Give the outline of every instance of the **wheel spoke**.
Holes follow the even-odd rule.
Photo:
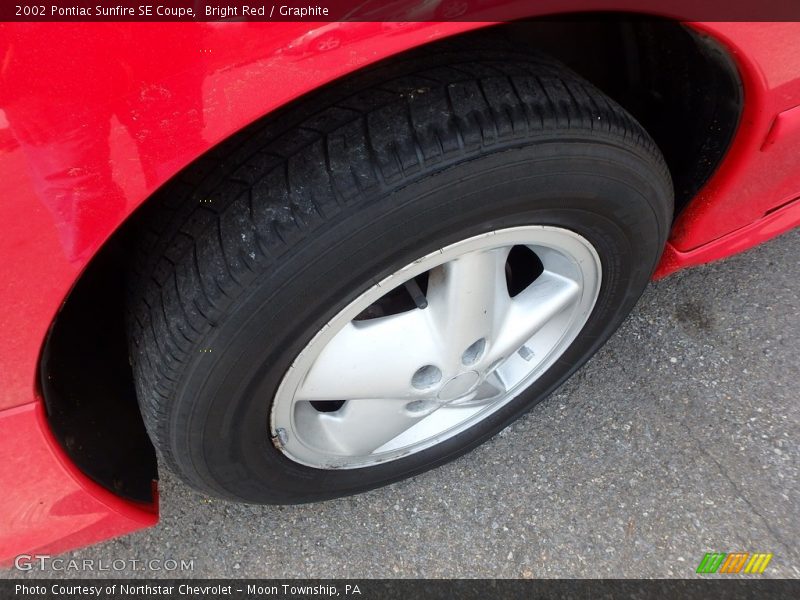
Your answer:
[[[483,362],[487,365],[508,357],[515,352],[552,319],[579,300],[581,293],[581,286],[576,282],[566,277],[546,270],[527,288],[512,299],[504,321],[496,336],[492,341]]]
[[[446,365],[455,370],[462,368],[462,357],[467,349],[480,340],[490,341],[503,322],[510,303],[505,278],[505,266],[510,248],[499,248],[468,253],[431,271],[429,279],[427,296],[431,313],[442,340]]]
[[[331,413],[318,413],[308,402],[298,403],[296,418],[315,430],[316,442],[325,444],[344,455],[359,455],[368,454],[387,443],[411,427],[430,413],[430,411],[413,413],[406,409],[409,400],[387,399],[364,399],[348,401],[339,411]]]
[[[411,383],[414,373],[421,367],[439,362],[440,358],[439,342],[430,323],[429,312],[417,309],[405,313],[364,321],[349,322],[328,343],[316,360],[294,396],[298,400],[336,400],[415,397],[419,395]]]

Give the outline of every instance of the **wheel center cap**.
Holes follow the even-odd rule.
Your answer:
[[[458,375],[447,381],[441,388],[437,396],[439,400],[446,401],[450,401],[463,396],[472,391],[477,385],[480,379],[479,373],[473,371],[469,371]]]

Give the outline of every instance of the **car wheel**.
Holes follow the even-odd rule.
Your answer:
[[[144,218],[145,234],[131,280],[129,331],[131,358],[144,421],[162,460],[188,483],[205,492],[246,502],[287,503],[315,501],[363,491],[419,473],[457,457],[496,434],[553,391],[609,338],[641,295],[664,247],[672,216],[672,185],[661,154],[637,122],[614,102],[563,67],[535,57],[513,56],[498,62],[452,57],[416,71],[372,71],[368,84],[346,84],[254,134],[199,176],[188,175],[162,192],[158,211]]]

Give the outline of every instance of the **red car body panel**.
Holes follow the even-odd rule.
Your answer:
[[[0,536],[0,565],[21,553],[55,553],[82,546],[155,524],[158,519],[157,506],[132,503],[124,501],[90,480],[73,466],[49,431],[42,403],[32,402],[3,412],[0,421],[0,458],[2,465],[1,476],[3,493],[0,497],[0,513],[2,525]]]
[[[157,507],[126,501],[99,487],[74,467],[49,430],[38,384],[38,364],[47,332],[69,291],[95,253],[137,207],[182,167],[248,124],[308,92],[375,61],[432,40],[487,25],[479,22],[423,23],[297,23],[262,24],[258,23],[0,24],[0,159],[2,234],[0,238],[0,329],[5,333],[0,356],[0,562],[23,552],[57,552],[151,525],[157,521]],[[657,276],[743,250],[800,224],[800,130],[800,23],[735,23],[692,24],[696,29],[717,39],[737,63],[744,86],[745,108],[739,128],[721,167],[677,219]],[[322,49],[312,43],[327,33],[338,40]]]

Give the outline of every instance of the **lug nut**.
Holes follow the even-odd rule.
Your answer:
[[[414,388],[421,390],[431,388],[440,382],[442,378],[442,373],[440,369],[432,365],[425,365],[417,370],[412,377],[411,383]]]
[[[461,361],[465,366],[469,366],[477,362],[484,352],[486,347],[486,342],[485,338],[480,338],[466,349],[462,355]]]

